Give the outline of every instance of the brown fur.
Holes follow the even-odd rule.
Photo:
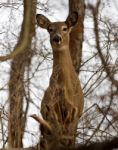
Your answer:
[[[70,20],[69,16],[66,21],[67,22],[57,22],[51,23],[45,16],[41,15],[37,18],[38,25],[48,30],[50,34],[50,41],[52,46],[53,52],[53,69],[52,74],[50,80],[49,86],[45,92],[41,105],[41,113],[44,119],[45,120],[49,123],[51,127],[53,132],[51,133],[42,125],[41,124],[42,143],[47,143],[47,145],[54,145],[51,143],[56,143],[64,145],[70,145],[74,144],[75,140],[75,136],[77,128],[78,122],[82,114],[84,102],[83,94],[79,79],[78,78],[73,66],[70,54],[69,47],[69,35],[71,28],[69,27],[73,26],[73,24],[75,20],[74,19],[72,23],[72,17]],[[56,42],[53,40],[55,36],[56,35],[61,37],[61,41]],[[51,137],[55,138],[50,140],[50,136]],[[65,29],[66,27],[66,31],[64,31]],[[44,145],[46,144],[41,144]]]

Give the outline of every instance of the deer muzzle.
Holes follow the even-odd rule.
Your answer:
[[[60,44],[62,40],[62,37],[61,36],[57,34],[57,36],[56,34],[53,38],[53,42],[56,44]]]

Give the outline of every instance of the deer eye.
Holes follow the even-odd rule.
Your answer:
[[[53,32],[53,28],[49,28],[48,30],[49,32]]]
[[[67,31],[67,27],[63,27],[62,31],[63,29],[63,31]]]

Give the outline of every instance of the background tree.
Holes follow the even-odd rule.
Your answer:
[[[26,90],[25,87],[25,71],[28,75],[30,64],[31,66],[31,60],[33,56],[33,51],[31,47],[32,39],[35,35],[35,23],[36,9],[36,5],[37,1],[35,0],[30,1],[28,0],[24,0],[23,6],[24,4],[24,16],[20,34],[20,36],[18,39],[17,46],[16,44],[14,52],[15,50],[16,52],[19,47],[22,47],[21,50],[20,54],[13,58],[12,62],[11,63],[11,67],[9,83],[9,95],[10,107],[9,118],[9,122],[8,127],[9,125],[8,136],[8,143],[10,147],[22,147],[23,145],[22,141],[25,130],[25,127],[27,114],[29,107],[29,103]],[[23,110],[24,104],[24,98],[26,102],[25,110],[24,108]],[[25,45],[23,48],[23,44]]]

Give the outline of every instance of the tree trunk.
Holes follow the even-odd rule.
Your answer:
[[[23,147],[23,145],[22,141],[25,130],[25,127],[27,110],[26,109],[24,113],[23,111],[25,91],[24,84],[24,75],[26,67],[28,67],[30,64],[33,54],[31,48],[32,37],[35,35],[35,24],[36,6],[36,0],[24,0],[24,16],[21,31],[20,36],[18,40],[18,42],[15,48],[20,46],[22,40],[23,38],[25,43],[28,40],[26,47],[22,50],[22,53],[21,53],[14,58],[13,59],[11,64],[11,68],[9,84],[9,102],[10,100],[9,120],[8,127],[9,125],[8,134],[8,141],[9,147],[14,147],[12,148],[19,147]]]
[[[82,55],[82,47],[84,32],[84,24],[85,8],[85,4],[84,0],[69,0],[69,13],[76,11],[78,12],[79,16],[78,23],[75,28],[73,28],[72,32],[71,30],[70,39],[70,50],[73,63],[73,64],[75,68],[76,73],[79,74],[80,69],[81,65]]]

